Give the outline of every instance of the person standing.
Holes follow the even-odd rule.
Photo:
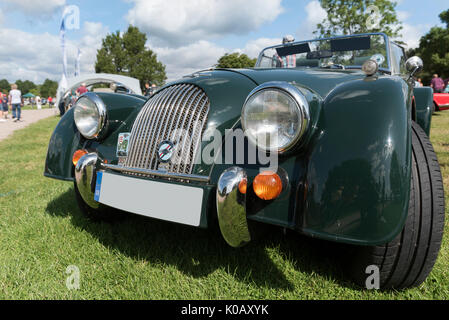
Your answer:
[[[424,86],[421,78],[418,78],[417,81],[418,84],[416,85],[419,87],[423,87]]]
[[[433,78],[431,81],[431,88],[433,88],[435,94],[436,93],[443,93],[444,88],[445,90],[444,81],[437,75],[439,74],[435,74],[434,73]]]
[[[280,56],[276,53],[274,58],[275,58],[276,67],[287,68],[295,68],[296,66],[296,55],[292,55]],[[287,36],[283,37],[282,44],[284,45],[295,42],[295,38],[291,35],[285,35]]]
[[[21,120],[21,106],[23,106],[23,100],[21,91],[17,89],[17,85],[12,83],[11,87],[11,91],[9,93],[9,101],[12,107],[13,118],[15,118],[14,122],[22,121]]]
[[[150,82],[146,81],[145,84],[145,90],[144,95],[148,97],[151,96],[151,91]]]
[[[41,99],[40,96],[36,96],[35,100],[36,102],[37,108],[38,110],[42,109]]]
[[[76,90],[76,93],[80,96],[87,92],[88,92],[88,90],[85,83],[82,83],[80,87]]]
[[[1,114],[0,118],[0,122],[6,122],[7,116],[8,105],[8,101],[6,95],[3,95],[1,91],[0,92],[0,110]],[[5,111],[5,105],[6,107],[6,114]]]

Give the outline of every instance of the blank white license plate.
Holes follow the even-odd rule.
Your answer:
[[[203,195],[203,189],[199,188],[140,179],[100,171],[97,174],[97,181],[95,195],[95,200],[103,204],[125,211],[145,216],[178,223],[200,227],[201,214]]]

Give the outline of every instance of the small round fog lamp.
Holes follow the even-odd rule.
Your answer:
[[[368,76],[372,76],[373,75],[378,71],[379,67],[376,61],[370,59],[370,60],[365,61],[362,66],[362,69],[364,73]]]

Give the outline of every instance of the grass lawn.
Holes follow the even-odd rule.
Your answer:
[[[114,224],[94,224],[85,219],[77,207],[72,183],[43,178],[45,156],[51,133],[59,118],[51,117],[17,132],[10,138],[0,143],[0,299],[294,299],[449,299],[449,235],[448,218],[442,250],[433,272],[421,287],[401,292],[391,291],[383,292],[363,290],[355,287],[345,276],[337,255],[331,244],[302,237],[292,233],[285,236],[276,229],[265,238],[240,249],[230,248],[222,239],[218,230],[204,230],[133,216]],[[432,139],[442,167],[447,199],[449,187],[449,111],[438,113],[433,119]],[[81,273],[79,290],[68,290],[66,286],[66,267],[76,265]]]

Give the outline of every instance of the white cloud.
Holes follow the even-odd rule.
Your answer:
[[[260,52],[266,47],[281,43],[281,39],[259,38],[261,39],[252,40],[247,43],[244,48],[237,48],[231,49],[218,46],[211,42],[203,40],[198,41],[188,45],[176,48],[166,47],[155,47],[149,44],[148,45],[157,55],[158,60],[165,64],[168,81],[172,81],[197,71],[207,69],[217,64],[219,58],[225,54],[237,52],[246,54],[251,58],[257,58]]]
[[[0,56],[0,79],[5,78],[11,81],[16,81],[17,79],[30,80],[36,83],[41,83],[47,78],[59,81],[62,73],[62,55],[59,36],[47,33],[39,34],[33,34],[18,30],[2,28],[0,31]],[[82,73],[93,73],[96,56],[96,51],[101,45],[101,40],[109,30],[100,23],[85,22],[83,26],[83,32],[85,36],[77,42],[71,41],[67,41],[68,68],[69,75],[74,73],[74,66],[78,45],[83,53],[81,60],[81,69]]]
[[[411,15],[409,12],[405,11],[396,11],[398,20],[403,21],[407,20]]]
[[[402,37],[398,39],[404,41],[408,49],[412,48],[416,48],[419,47],[419,43],[420,39],[431,27],[430,25],[424,24],[416,24],[412,25],[407,23],[402,23],[403,28],[400,33],[402,34]]]
[[[65,5],[66,0],[35,0],[31,1],[27,0],[2,0],[2,2],[6,4],[6,10],[12,10],[19,11],[25,14],[25,15],[29,15],[35,17],[46,17],[50,16]]]
[[[265,23],[274,21],[283,10],[280,0],[247,0],[243,2],[239,0],[154,0],[150,1],[142,0],[129,0],[134,2],[134,7],[127,13],[127,18],[130,23],[137,26],[149,35],[151,41],[159,45],[175,47],[201,40],[208,40],[225,35],[241,35],[255,30]]]
[[[321,23],[325,19],[327,18],[327,12],[322,8],[318,0],[314,0],[305,5],[305,10],[307,15],[305,21],[302,22],[299,29],[297,30],[297,34],[298,40],[304,40],[311,39],[316,37],[313,33],[316,29],[317,24]]]
[[[241,50],[241,52],[246,54],[247,55],[251,58],[257,58],[260,53],[264,48],[275,45],[281,44],[282,40],[283,39],[273,38],[260,38],[258,39],[249,41],[246,45],[244,49]]]
[[[190,74],[196,71],[209,68],[215,65],[220,57],[226,53],[226,49],[217,46],[210,42],[203,40],[184,46],[178,48],[162,47],[159,48],[155,47],[151,47],[153,51],[157,54],[158,60],[165,64],[168,81],[172,81],[181,78],[182,76]]]

